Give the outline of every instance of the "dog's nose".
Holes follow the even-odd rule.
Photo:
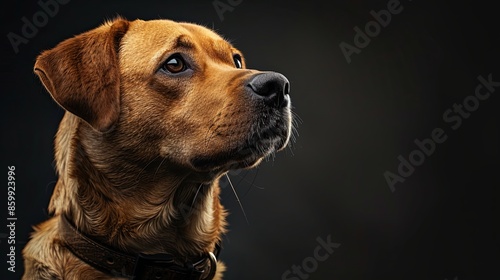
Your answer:
[[[254,75],[249,81],[247,85],[251,89],[253,93],[261,97],[265,100],[267,104],[277,107],[285,107],[288,103],[288,97],[290,89],[290,84],[287,78],[283,75],[279,73],[273,72],[265,72]]]

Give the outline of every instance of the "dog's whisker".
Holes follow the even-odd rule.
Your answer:
[[[290,138],[290,139],[287,145],[288,150],[291,152],[292,156],[294,155],[293,148],[293,144],[297,142],[297,137],[298,139],[299,134],[297,129],[300,123],[301,125],[302,121],[302,120],[295,111],[291,111],[293,117],[292,118],[290,129],[291,129]]]
[[[200,193],[201,189],[203,186],[203,184],[200,184],[199,187],[198,187],[194,197],[191,204],[191,208],[195,207],[194,206],[199,193]]]
[[[139,178],[141,174],[145,171],[148,166],[156,160],[159,156],[158,154],[156,157],[155,157],[145,165],[137,175],[134,181],[135,183],[136,181],[136,186],[139,182]]]
[[[255,174],[251,182],[246,179],[243,179],[247,182],[249,182],[249,186],[248,188],[242,197],[244,198],[250,192],[253,187],[258,189],[260,190],[264,190],[265,188],[257,186],[255,183],[259,169],[258,168],[256,173],[255,171]]]
[[[155,178],[161,166],[166,159],[165,156],[159,164],[156,170],[155,171],[153,178]]]
[[[240,177],[239,175],[240,179],[236,184],[236,185],[240,185],[241,182],[245,179],[249,172],[248,170],[246,173],[245,171],[245,174],[241,176]]]
[[[236,199],[239,204],[245,219],[248,225],[249,223],[245,210],[244,212],[244,209],[238,195],[229,177],[226,172],[226,174],[225,175],[232,189],[234,194],[235,194]]]
[[[299,136],[298,127],[301,122],[298,120],[296,119],[300,118],[295,114],[296,117],[294,117],[292,122],[291,125],[291,137],[293,142],[296,142],[297,137]]]
[[[255,175],[254,176],[250,184],[251,186],[261,190],[263,190],[266,188],[262,187],[261,187],[255,184],[255,181],[260,170],[261,169],[256,169]]]
[[[45,188],[45,190],[48,194],[49,188],[52,188],[52,189],[56,187],[55,186],[57,182],[58,181],[52,181],[48,183],[47,184]],[[52,187],[51,186],[52,184]]]

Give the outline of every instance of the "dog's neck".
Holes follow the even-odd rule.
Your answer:
[[[74,116],[67,113],[60,124],[65,128],[59,130],[56,139],[59,148],[56,152],[56,160],[59,177],[48,209],[56,215],[67,215],[79,230],[116,248],[131,253],[168,253],[182,257],[189,257],[213,250],[224,230],[224,211],[219,200],[218,177],[210,182],[201,183],[191,180],[190,174],[180,169],[176,169],[159,158],[146,162],[126,160],[122,157],[110,158],[106,157],[120,151],[108,151],[114,147],[103,145],[88,145],[93,139],[91,128]]]

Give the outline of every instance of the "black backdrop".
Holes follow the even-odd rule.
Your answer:
[[[62,40],[97,26],[107,19],[120,15],[130,19],[166,18],[197,23],[212,27],[229,39],[245,54],[249,68],[280,71],[290,79],[293,109],[300,118],[299,135],[292,147],[264,163],[257,169],[231,175],[249,221],[247,222],[230,188],[223,188],[222,200],[230,212],[230,225],[221,258],[229,266],[225,279],[484,279],[499,278],[499,205],[500,129],[499,118],[500,86],[481,86],[475,98],[480,76],[487,80],[500,81],[498,12],[493,5],[468,1],[369,1],[251,1],[247,0],[193,1],[99,1],[60,0],[58,11],[44,17],[42,6],[35,1],[11,1],[1,9],[1,141],[1,223],[7,223],[7,166],[16,167],[16,273],[7,272],[7,263],[9,228],[0,226],[0,279],[18,279],[22,271],[21,250],[28,238],[31,226],[45,219],[48,201],[56,179],[53,166],[52,140],[63,112],[52,100],[32,72],[35,57],[41,51],[52,47]],[[32,23],[34,14],[39,27],[23,35],[23,16]],[[11,41],[14,33],[24,37],[16,52]],[[384,174],[390,174],[394,184],[391,190]],[[339,45],[352,52],[347,60]],[[357,35],[357,28],[372,35]],[[382,9],[393,12],[390,20]],[[317,247],[331,242],[327,249]],[[415,142],[424,141],[421,149]],[[379,16],[381,24],[372,21]]]

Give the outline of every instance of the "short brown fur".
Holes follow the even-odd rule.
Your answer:
[[[289,109],[283,111],[280,119],[285,133],[271,146],[259,147],[249,155],[239,156],[234,152],[246,145],[249,132],[257,130],[263,109],[255,105],[242,93],[245,82],[259,71],[235,68],[232,55],[241,53],[212,31],[198,25],[161,20],[150,21],[117,19],[61,43],[54,48],[44,52],[36,60],[35,71],[56,102],[67,111],[61,122],[55,141],[55,157],[59,177],[48,208],[53,217],[36,227],[31,240],[24,249],[25,269],[24,279],[121,279],[96,270],[73,255],[66,247],[60,233],[60,217],[65,214],[84,234],[97,237],[100,241],[125,252],[151,254],[167,252],[176,256],[178,260],[213,251],[225,230],[225,212],[219,200],[219,178],[231,169],[253,167],[265,157],[287,145],[291,120]],[[187,76],[176,78],[162,72],[161,68],[166,59],[175,52],[183,52],[189,57],[193,71]],[[196,159],[215,159],[210,165],[196,165]],[[220,279],[225,266],[219,263],[216,279]]]

